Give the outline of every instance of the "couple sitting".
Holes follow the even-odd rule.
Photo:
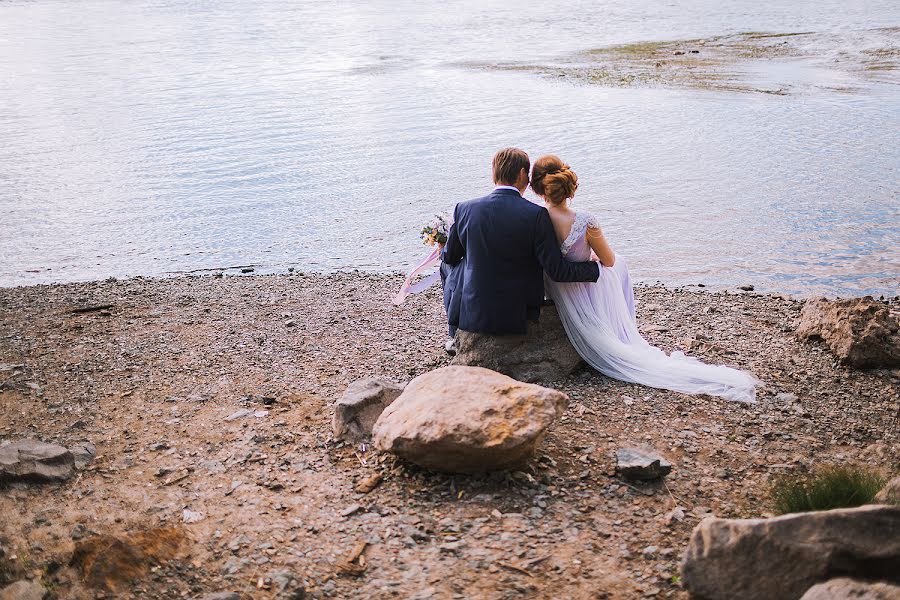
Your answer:
[[[457,329],[496,335],[525,334],[528,320],[537,320],[546,294],[554,302],[571,343],[584,360],[600,372],[615,379],[691,394],[708,394],[742,402],[754,402],[757,380],[751,374],[724,366],[707,365],[678,351],[668,355],[644,341],[637,328],[632,287],[626,264],[610,248],[594,215],[574,210],[568,205],[578,186],[576,174],[555,155],[540,157],[529,174],[530,160],[526,152],[512,147],[497,152],[493,160],[493,177],[496,187],[490,195],[458,204],[454,213],[454,222],[441,255],[441,275],[444,285],[444,301],[452,337]],[[545,206],[536,205],[522,197],[529,183],[534,191],[543,198]]]

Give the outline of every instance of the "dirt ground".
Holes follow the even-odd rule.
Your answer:
[[[554,386],[570,395],[569,410],[550,432],[538,456],[521,471],[456,477],[424,471],[371,451],[331,440],[331,404],[351,381],[374,375],[403,381],[446,363],[443,314],[437,289],[395,307],[389,302],[400,277],[356,274],[143,279],[0,289],[0,442],[25,438],[68,444],[87,439],[98,447],[97,460],[62,485],[13,484],[0,490],[0,584],[25,577],[40,578],[56,598],[199,598],[211,592],[232,591],[253,599],[300,597],[298,585],[312,598],[687,598],[678,578],[678,564],[691,530],[704,515],[747,517],[769,513],[768,485],[773,476],[831,462],[865,461],[889,474],[900,472],[900,371],[853,371],[839,366],[824,347],[795,341],[793,331],[801,302],[772,296],[642,286],[636,291],[639,320],[649,340],[667,350],[682,349],[702,359],[749,369],[763,381],[758,404],[749,406],[620,383],[586,369]],[[76,543],[95,535],[134,536],[158,527],[175,527],[187,536],[178,557],[157,563],[113,593],[91,588],[70,560]],[[673,471],[663,484],[633,485],[614,476],[614,450],[628,442],[649,445],[672,459]],[[366,495],[354,487],[376,473],[384,480]],[[351,570],[340,565],[366,542]],[[111,308],[75,314],[72,309],[103,304]],[[245,407],[251,414],[227,419]]]

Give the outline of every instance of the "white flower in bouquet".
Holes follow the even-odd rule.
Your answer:
[[[450,228],[453,222],[451,216],[446,213],[437,214],[422,230],[421,235],[425,244],[432,247],[436,244],[445,245],[448,238]]]

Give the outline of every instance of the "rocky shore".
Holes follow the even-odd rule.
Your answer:
[[[0,488],[0,584],[38,578],[54,598],[198,598],[224,591],[232,598],[687,598],[677,568],[693,528],[703,516],[756,517],[772,513],[768,490],[772,477],[828,463],[865,462],[893,475],[900,471],[900,371],[854,370],[841,365],[823,345],[799,341],[795,335],[802,302],[774,296],[649,287],[636,289],[639,322],[648,339],[658,346],[750,370],[763,382],[757,405],[747,406],[706,397],[691,397],[610,380],[586,368],[551,386],[569,395],[569,406],[525,469],[482,475],[447,475],[416,468],[362,445],[332,440],[332,405],[353,380],[374,376],[402,382],[450,362],[443,349],[445,326],[437,288],[396,307],[389,303],[401,277],[354,274],[128,280],[0,289],[0,442],[28,438],[73,447],[90,442],[97,455],[63,484],[12,483]],[[620,479],[615,473],[616,450],[624,445],[648,446],[665,455],[673,470],[663,482],[637,483]],[[95,571],[99,549],[85,545],[98,533],[132,550],[121,577]]]

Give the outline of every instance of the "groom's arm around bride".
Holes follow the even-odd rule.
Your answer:
[[[530,162],[526,153],[513,147],[496,153],[493,163],[493,177],[497,187],[487,196],[458,204],[454,213],[454,222],[442,255],[442,274],[444,281],[444,300],[452,336],[457,327],[467,331],[501,335],[525,334],[528,320],[537,320],[544,295],[543,272],[555,281],[566,282],[597,281],[600,267],[594,262],[567,262],[562,255],[547,210],[524,199],[522,195],[527,187]]]

